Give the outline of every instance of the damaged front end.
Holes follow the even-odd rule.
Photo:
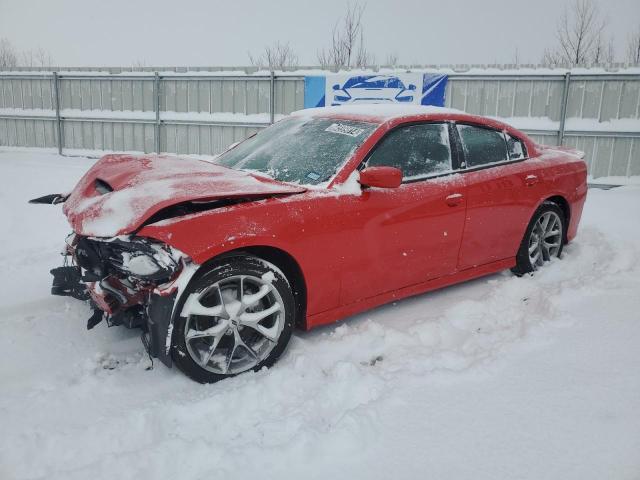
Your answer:
[[[110,325],[120,325],[130,328],[139,328],[143,330],[142,340],[150,356],[160,359],[166,366],[171,366],[170,347],[173,310],[179,292],[188,282],[196,267],[187,256],[172,247],[152,239],[133,236],[122,236],[111,238],[98,238],[70,234],[65,250],[65,265],[52,270],[53,280],[51,293],[89,301],[94,311],[87,323],[88,330],[104,320]]]
[[[170,351],[172,324],[176,300],[198,267],[183,253],[160,241],[135,235],[146,226],[204,212],[271,197],[303,193],[306,188],[199,160],[157,155],[125,155],[111,154],[104,156],[87,171],[70,193],[46,195],[29,201],[36,204],[61,204],[73,232],[67,242],[64,266],[52,270],[53,278],[52,293],[89,301],[94,311],[87,324],[89,329],[104,320],[110,324],[144,329],[143,340],[151,356],[159,358],[164,364],[171,365]]]

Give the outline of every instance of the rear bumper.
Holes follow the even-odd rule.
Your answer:
[[[580,222],[585,201],[583,199],[581,202],[577,202],[572,206],[571,211],[571,215],[569,223],[567,230],[567,242],[571,242],[575,238],[577,234],[578,228]]]
[[[579,182],[576,188],[574,197],[570,203],[570,215],[569,224],[567,228],[567,242],[571,241],[576,237],[579,225],[582,215],[588,192],[588,186],[586,180],[586,165],[581,173]]]

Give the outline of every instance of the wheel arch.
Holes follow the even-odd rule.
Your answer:
[[[215,255],[203,263],[194,277],[200,272],[206,271],[206,268],[213,263],[222,259],[245,254],[252,255],[274,264],[284,273],[292,288],[294,298],[296,306],[296,326],[305,329],[307,328],[306,321],[307,299],[307,287],[305,277],[299,262],[288,252],[280,248],[268,245],[254,245],[250,246],[244,246]]]
[[[562,210],[564,217],[564,223],[563,242],[567,244],[567,232],[571,217],[571,208],[569,202],[561,195],[553,195],[543,200],[540,205],[544,204],[546,202],[554,203]]]

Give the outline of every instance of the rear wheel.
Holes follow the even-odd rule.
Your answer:
[[[272,366],[285,349],[293,330],[295,311],[292,290],[284,274],[274,265],[259,258],[247,255],[239,255],[221,259],[196,278],[182,295],[178,308],[181,313],[175,324],[172,354],[175,364],[192,379],[202,383],[212,383],[248,371]]]
[[[517,264],[512,270],[515,274],[520,275],[535,271],[553,258],[562,254],[565,225],[564,214],[557,204],[550,202],[544,202],[534,214],[523,239],[516,257]]]

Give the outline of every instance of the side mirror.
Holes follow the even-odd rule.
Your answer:
[[[340,89],[340,85],[338,84],[334,84],[332,88],[334,89],[332,90],[338,90]]]
[[[394,167],[381,166],[377,167],[368,167],[361,171],[359,182],[362,186],[368,187],[389,188],[398,188],[401,184],[403,175],[401,170]]]
[[[414,84],[410,84],[408,87],[409,90],[416,90],[416,85]]]

